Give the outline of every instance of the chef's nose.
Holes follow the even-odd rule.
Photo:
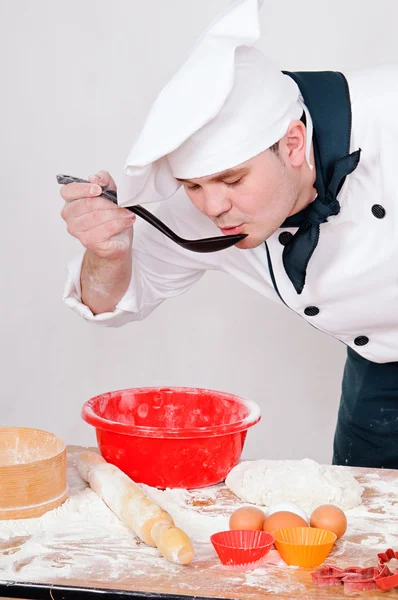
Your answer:
[[[203,190],[203,212],[209,217],[218,217],[222,214],[227,212],[231,207],[231,202],[228,196],[228,191],[221,189],[214,189]]]

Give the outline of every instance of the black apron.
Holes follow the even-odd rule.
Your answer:
[[[342,385],[342,393],[334,442],[333,464],[380,468],[398,469],[398,362],[382,363],[374,363],[362,357],[350,348],[348,348],[347,356]]]
[[[343,75],[335,72],[302,72],[298,73],[284,72],[297,83],[312,119],[314,128],[313,143],[316,168],[316,187],[318,196],[314,203],[298,214],[288,218],[280,227],[298,227],[296,234],[290,238],[283,251],[283,261],[286,272],[299,295],[305,284],[307,266],[321,236],[321,226],[330,215],[338,214],[340,208],[336,197],[347,175],[355,169],[359,161],[359,152],[349,155],[351,132],[351,108],[348,85]],[[369,467],[398,468],[398,362],[380,364],[369,361],[348,347],[347,359],[344,372],[340,405],[334,441],[333,464]],[[268,247],[265,243],[271,280],[280,299],[287,305],[279,292]],[[345,166],[336,180],[336,172],[345,160]]]

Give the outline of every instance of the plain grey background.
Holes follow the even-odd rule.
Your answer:
[[[310,458],[329,463],[346,349],[343,345],[312,328],[281,305],[270,302],[226,276],[208,273],[190,293],[165,303],[145,321],[114,329],[90,325],[66,308],[61,299],[68,261],[80,250],[79,244],[67,234],[60,216],[62,202],[54,176],[60,172],[84,177],[100,169],[108,169],[116,178],[120,175],[127,153],[155,95],[184,60],[194,41],[228,0],[67,0],[0,0],[2,91],[0,95],[2,220],[1,235],[2,272],[1,277],[1,424],[43,428],[62,436],[67,443],[93,444],[95,432],[79,418],[82,404],[92,395],[113,389],[149,385],[179,385],[209,387],[243,395],[261,404],[263,419],[249,434],[244,456],[255,458]],[[393,0],[321,0],[266,0],[261,10],[262,38],[258,46],[283,69],[300,70],[322,69],[342,70],[398,61],[398,3]]]

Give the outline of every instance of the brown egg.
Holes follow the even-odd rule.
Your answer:
[[[231,516],[229,522],[229,526],[231,530],[262,530],[265,518],[265,514],[261,509],[254,507],[241,507],[235,511]]]
[[[271,514],[266,520],[263,527],[264,531],[271,533],[278,529],[290,527],[308,527],[308,522],[298,515],[294,513],[287,511],[282,511]]]
[[[343,536],[347,528],[347,520],[343,511],[335,505],[322,505],[315,509],[311,516],[310,521],[310,526],[330,531],[336,534],[338,539]]]

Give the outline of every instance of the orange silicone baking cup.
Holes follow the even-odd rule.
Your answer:
[[[211,536],[210,540],[223,565],[235,566],[240,565],[246,565],[257,562],[265,556],[271,548],[274,542],[273,535],[263,531],[253,530],[230,530],[217,533]]]
[[[281,557],[288,565],[304,567],[314,567],[323,563],[333,546],[337,538],[335,534],[329,531],[321,529],[309,527],[297,527],[293,528],[284,528],[271,532],[275,539],[274,543]]]

